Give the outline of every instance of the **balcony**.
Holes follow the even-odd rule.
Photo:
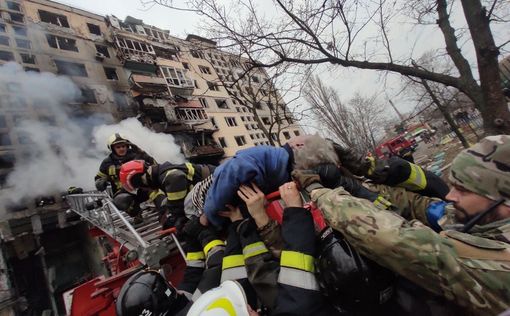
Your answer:
[[[132,74],[129,78],[129,83],[133,89],[143,93],[143,94],[148,93],[163,93],[168,92],[167,84],[165,79],[161,77],[145,75],[137,74]]]
[[[188,72],[185,70],[167,66],[161,66],[160,69],[171,91],[174,95],[191,96],[195,88],[193,80],[188,76]]]
[[[214,144],[191,146],[183,143],[182,147],[184,155],[188,159],[193,159],[207,157],[220,157],[224,155],[224,150],[218,145]]]
[[[156,59],[155,55],[150,53],[124,47],[118,47],[118,57],[124,65],[124,67],[135,70],[155,73],[157,68],[156,63]]]

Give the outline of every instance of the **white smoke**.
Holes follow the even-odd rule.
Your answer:
[[[8,206],[40,196],[48,196],[65,191],[71,186],[81,187],[86,190],[94,188],[94,177],[98,170],[101,162],[107,156],[106,141],[110,135],[117,132],[125,134],[131,141],[150,154],[160,162],[167,161],[178,163],[183,162],[184,158],[171,135],[159,134],[150,131],[134,118],[112,125],[104,125],[113,121],[111,115],[99,114],[80,118],[72,114],[77,108],[70,105],[81,94],[80,90],[69,78],[47,73],[26,72],[17,63],[8,63],[0,67],[0,88],[10,86],[10,98],[2,100],[2,107],[15,107],[18,103],[10,102],[17,98],[27,99],[38,114],[38,118],[25,118],[17,122],[15,127],[9,133],[18,137],[20,143],[25,143],[26,147],[19,147],[18,151],[22,151],[22,155],[17,158],[13,171],[9,173],[4,186],[0,193],[0,210]],[[12,81],[18,82],[13,86]]]
[[[175,163],[182,163],[186,161],[180,151],[180,147],[174,142],[174,138],[171,134],[156,133],[143,126],[136,118],[128,118],[115,125],[102,125],[94,128],[93,135],[97,150],[102,151],[107,150],[107,140],[112,134],[119,133],[128,139],[133,143],[145,151],[160,163],[168,161]]]

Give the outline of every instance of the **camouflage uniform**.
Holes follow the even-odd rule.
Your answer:
[[[510,218],[474,227],[469,234],[453,230],[460,225],[452,222],[453,217],[447,215],[442,222],[444,230],[439,235],[427,226],[425,208],[416,208],[409,212],[402,213],[408,220],[393,212],[379,209],[369,201],[353,197],[341,187],[333,190],[323,188],[312,191],[312,198],[322,211],[326,220],[330,226],[339,231],[364,255],[433,293],[440,295],[471,313],[480,315],[497,314],[510,308]],[[453,162],[450,179],[470,191],[496,200],[502,197],[509,206],[510,188],[510,137],[501,135],[486,138],[473,147],[460,153]],[[411,202],[417,198],[402,190],[399,201]]]

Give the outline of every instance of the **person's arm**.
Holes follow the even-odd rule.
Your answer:
[[[184,211],[184,199],[188,191],[188,181],[185,173],[181,170],[175,169],[171,169],[160,175],[159,174],[161,184],[166,196],[166,202],[160,209],[159,221],[163,226],[165,228],[175,226],[177,227],[185,216]]]
[[[447,184],[438,176],[428,171],[413,163],[397,157],[393,157],[386,161],[378,161],[374,166],[372,174],[368,174],[367,176],[375,181],[376,183],[405,188],[408,190],[418,193],[422,195],[444,199],[449,191]]]
[[[108,178],[108,164],[104,159],[100,165],[99,170],[95,177],[94,178],[95,182],[95,186],[98,191],[102,191],[106,190],[107,186]]]
[[[239,266],[241,262],[241,258],[251,287],[242,287],[249,290],[253,289],[264,305],[269,308],[273,308],[276,300],[277,292],[278,262],[272,256],[262,241],[257,233],[256,226],[252,218],[243,219],[239,207],[228,206],[229,212],[220,212],[220,216],[229,217],[233,224],[230,226],[229,231],[235,230],[240,244],[241,253],[241,257],[233,257],[227,266],[233,265],[234,260]],[[249,204],[252,205],[253,199]]]
[[[510,298],[510,274],[496,261],[485,258],[476,259],[472,255],[480,252],[493,258],[500,257],[509,249],[508,244],[499,249],[482,250],[478,248],[438,234],[418,220],[408,221],[393,212],[380,210],[365,200],[353,197],[341,187],[333,190],[321,188],[312,191],[312,198],[317,204],[329,225],[343,234],[348,241],[362,254],[380,264],[430,291],[478,313],[497,314],[507,306]],[[464,255],[458,255],[462,249],[467,250]],[[468,235],[470,239],[478,237]]]
[[[287,207],[284,211],[282,226],[282,236],[285,241],[280,260],[280,270],[278,278],[278,294],[275,311],[271,315],[334,315],[335,311],[326,301],[320,290],[315,274],[316,240],[314,223],[310,212],[302,207],[303,203],[295,182],[290,182],[280,186],[280,194]]]

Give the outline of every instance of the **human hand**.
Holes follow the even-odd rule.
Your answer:
[[[304,189],[309,193],[314,189],[322,187],[321,182],[320,176],[315,172],[311,170],[294,170],[291,174],[292,177],[302,189]]]
[[[228,211],[221,211],[218,213],[220,216],[228,218],[233,222],[244,219],[243,218],[243,217],[239,208],[240,207],[235,207],[231,205],[226,205]]]
[[[237,193],[240,198],[246,203],[248,211],[255,221],[257,226],[261,227],[265,225],[269,222],[269,217],[268,217],[264,207],[265,197],[264,193],[259,189],[255,183],[251,183],[251,187],[246,185],[241,185]]]
[[[281,186],[279,188],[280,195],[282,199],[285,203],[287,207],[303,207],[303,202],[299,191],[298,191],[296,183],[292,181],[284,184]]]

